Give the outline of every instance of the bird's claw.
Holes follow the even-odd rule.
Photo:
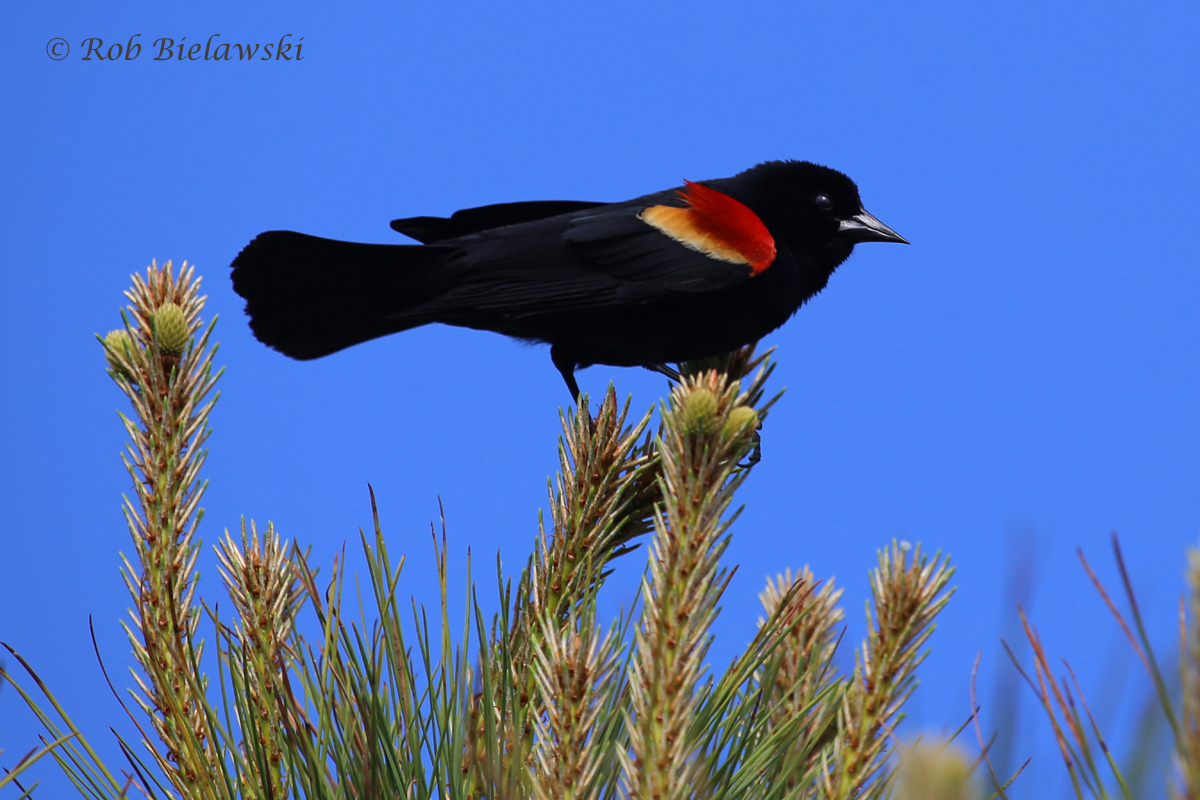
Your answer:
[[[677,382],[681,382],[682,378],[681,373],[663,363],[658,364],[648,364],[644,367],[651,371],[659,373],[666,376],[671,380]]]
[[[761,461],[761,421],[759,425],[752,434],[753,447],[748,456],[745,462],[736,464],[736,468],[742,470],[749,469]]]

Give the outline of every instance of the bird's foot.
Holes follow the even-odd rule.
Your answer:
[[[737,464],[735,468],[743,470],[749,469],[759,463],[761,459],[761,421],[753,433],[751,439],[753,446],[745,462]]]
[[[682,375],[676,370],[662,363],[658,364],[647,364],[643,366],[650,371],[659,373],[676,382],[682,382]]]

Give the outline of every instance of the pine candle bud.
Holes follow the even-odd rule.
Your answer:
[[[183,311],[177,304],[169,302],[160,306],[154,314],[154,327],[159,347],[164,353],[177,356],[183,354],[190,338],[186,316]]]
[[[686,397],[677,413],[680,421],[682,431],[688,435],[709,435],[717,430],[718,422],[717,418],[718,404],[717,398],[711,390],[701,388],[694,391]]]
[[[956,745],[948,744],[939,746],[919,743],[914,745],[902,755],[899,766],[896,797],[902,800],[980,800],[980,794],[972,779],[973,766],[970,759]]]
[[[723,429],[725,436],[731,438],[744,435],[749,431],[757,429],[759,422],[758,414],[754,409],[748,406],[738,406],[731,410],[727,416]]]
[[[109,372],[115,377],[124,377],[128,379],[133,379],[128,370],[121,364],[120,357],[130,358],[135,351],[137,346],[132,336],[124,329],[118,329],[109,332],[104,339],[106,350],[106,359]]]

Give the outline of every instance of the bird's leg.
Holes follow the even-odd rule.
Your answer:
[[[552,362],[561,374],[573,398],[577,403],[581,401],[581,393],[577,382],[574,377],[574,373],[577,363],[573,357],[566,355],[558,345],[552,345],[551,350],[551,356]]]
[[[664,364],[647,364],[643,367],[651,371],[659,373],[664,375],[675,382],[682,382],[682,375],[676,370]]]
[[[595,423],[590,412],[590,408],[583,407],[583,397],[574,376],[574,371],[578,364],[574,357],[567,354],[557,345],[551,345],[551,356],[552,362],[560,372],[578,408],[586,412],[585,418],[587,422],[589,432],[595,433]]]
[[[761,434],[759,430],[755,430],[752,436],[752,440],[754,444],[753,448],[747,460],[747,466],[755,466],[761,459]]]
[[[745,463],[741,463],[736,465],[738,469],[748,469],[759,463],[761,459],[761,433],[762,423],[761,420],[752,435],[753,448],[749,454]]]

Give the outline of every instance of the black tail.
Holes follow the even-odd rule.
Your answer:
[[[445,272],[437,267],[455,249],[432,246],[362,244],[332,240],[286,231],[270,231],[257,236],[232,262],[233,289],[245,299],[251,328],[260,341],[296,359],[314,359],[367,340],[434,321],[432,317],[422,314],[420,308],[449,289]]]

